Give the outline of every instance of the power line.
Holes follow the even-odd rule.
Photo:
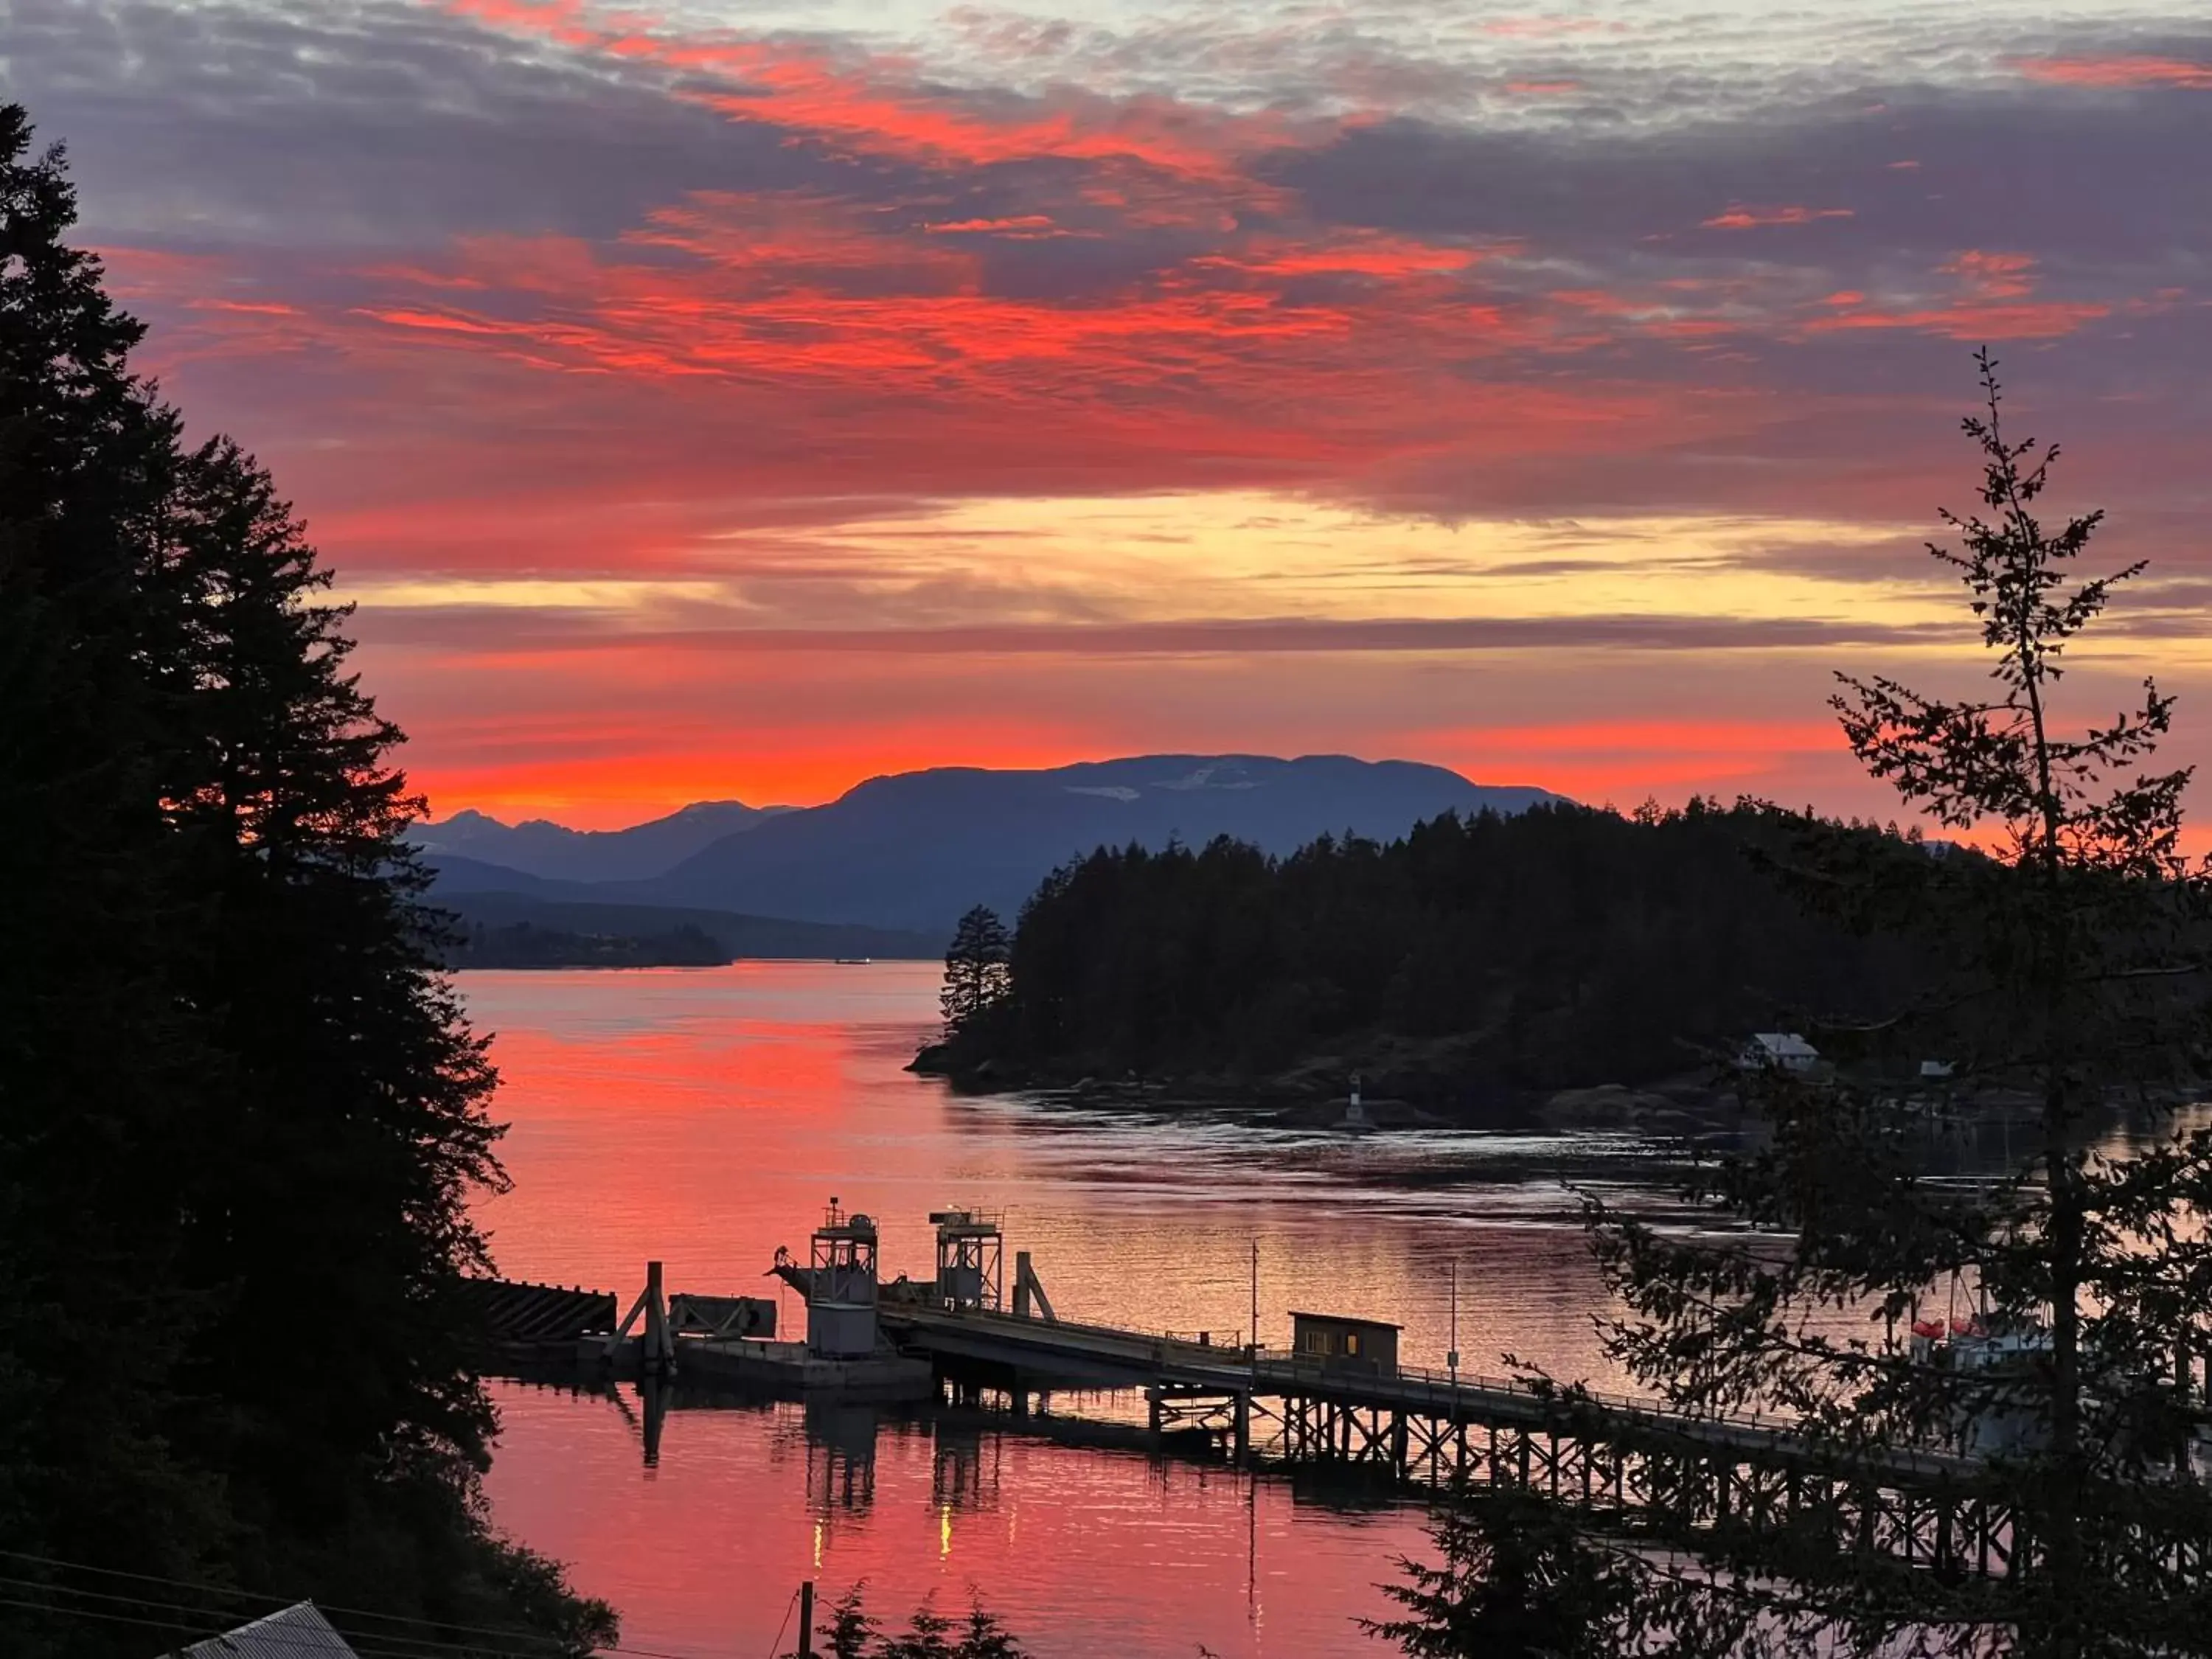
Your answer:
[[[301,1596],[283,1597],[199,1581],[187,1581],[15,1551],[0,1550],[0,1557],[196,1592],[228,1600],[265,1603],[276,1609],[315,1598]],[[405,1615],[339,1606],[317,1601],[318,1608],[326,1613],[414,1626],[449,1634],[480,1635],[497,1639],[533,1643],[559,1650],[566,1645],[562,1638],[517,1628],[461,1626]],[[596,1649],[597,1653],[631,1659],[697,1659],[697,1656],[676,1655],[617,1645]],[[423,1639],[388,1634],[380,1640],[419,1641]],[[426,1645],[452,1647],[454,1644],[430,1642]],[[40,1588],[64,1588],[48,1585],[40,1581]]]
[[[0,1575],[0,1587],[37,1591],[84,1601],[96,1601],[125,1607],[191,1615],[194,1620],[219,1621],[209,1634],[217,1634],[236,1627],[237,1614],[184,1602],[161,1601],[141,1595],[125,1595]],[[441,1643],[406,1635],[373,1633],[362,1639],[411,1650],[411,1659],[422,1659],[423,1654],[440,1652],[481,1654],[495,1653],[512,1659],[514,1650],[496,1650],[480,1644]],[[315,1646],[313,1638],[302,1638],[282,1631],[268,1632],[256,1638],[278,1644]],[[56,1613],[90,1613],[98,1611],[51,1603],[40,1604]]]
[[[0,1597],[0,1607],[21,1608],[53,1617],[82,1619],[180,1633],[195,1642],[227,1633],[224,1626],[205,1627],[173,1620],[149,1619],[88,1608],[72,1608],[9,1597]],[[374,1646],[350,1644],[361,1659],[410,1659],[409,1656]],[[307,1639],[283,1632],[264,1632],[256,1639],[307,1647]],[[313,1650],[327,1656],[327,1644],[318,1644]]]
[[[786,1611],[775,1638],[772,1640],[769,1652],[769,1659],[774,1659],[781,1644],[784,1632],[788,1627],[793,1610],[801,1593],[795,1588],[791,1599],[787,1601]]]
[[[519,1628],[463,1626],[407,1615],[334,1605],[307,1595],[280,1596],[199,1581],[185,1580],[0,1548],[0,1558],[180,1589],[232,1601],[264,1603],[274,1610],[312,1600],[321,1612],[349,1619],[365,1619],[453,1635],[478,1635],[499,1640],[533,1644],[557,1653],[568,1646],[562,1638]],[[459,1644],[387,1632],[366,1639],[405,1643],[433,1649],[473,1653],[486,1651],[483,1644]],[[595,1647],[594,1653],[622,1659],[704,1659],[700,1654],[681,1655],[621,1645]],[[15,1582],[81,1596],[99,1595],[37,1581],[15,1581],[0,1578],[0,1583]],[[510,1648],[504,1651],[514,1659],[548,1659]],[[210,1609],[186,1609],[224,1617]],[[180,1604],[149,1602],[146,1605],[174,1607]]]

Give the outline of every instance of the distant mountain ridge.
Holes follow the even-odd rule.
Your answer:
[[[785,920],[704,909],[567,902],[509,891],[441,892],[437,900],[468,930],[498,930],[526,926],[575,938],[663,938],[689,928],[718,948],[726,957],[824,959],[843,958],[925,959],[940,955],[945,941],[935,933]]]
[[[511,825],[470,808],[415,827],[414,843],[434,859],[466,859],[548,879],[586,882],[638,880],[657,876],[728,834],[740,832],[792,808],[779,806],[757,807],[732,800],[695,803],[658,819],[617,830],[579,830],[542,818]]]
[[[1225,834],[1282,854],[1329,832],[1391,839],[1443,811],[1516,813],[1558,797],[1536,787],[1479,785],[1445,768],[1401,761],[1368,762],[1340,756],[1150,755],[1036,770],[940,769],[872,778],[826,805],[753,816],[653,873],[632,878],[580,881],[502,865],[484,842],[459,836],[449,848],[423,842],[441,893],[512,891],[550,901],[705,909],[948,935],[953,921],[972,904],[988,903],[1010,919],[1050,869],[1103,845],[1202,843]]]

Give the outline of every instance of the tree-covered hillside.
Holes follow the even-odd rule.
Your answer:
[[[392,760],[399,736],[357,682],[329,576],[267,474],[228,440],[186,443],[181,418],[129,364],[143,331],[107,301],[98,262],[65,240],[76,207],[58,152],[34,156],[24,112],[0,105],[0,1650],[15,1659],[158,1653],[298,1597],[411,1622],[362,1650],[452,1643],[485,1627],[542,1654],[586,1652],[612,1638],[607,1610],[568,1596],[555,1568],[492,1533],[477,1490],[494,1425],[453,1279],[489,1264],[470,1200],[501,1183],[491,1066],[426,946],[425,876],[402,836],[419,806]]]
[[[1617,813],[1558,805],[1514,816],[1439,817],[1393,843],[1326,838],[1281,860],[1224,838],[1200,849],[1102,849],[1053,873],[1021,911],[1006,993],[985,1012],[959,1023],[921,1064],[969,1078],[1070,1081],[1086,1076],[1261,1080],[1309,1066],[1313,1087],[1332,1086],[1358,1066],[1375,1088],[1442,1102],[1611,1082],[1636,1085],[1698,1067],[1701,1054],[1806,1011],[1870,1014],[1901,1000],[1919,978],[1914,959],[1898,944],[1865,939],[1812,912],[1778,875],[1805,821],[1768,807],[1693,803],[1683,812]],[[1869,856],[1927,859],[1926,848],[1871,829],[1862,832]]]

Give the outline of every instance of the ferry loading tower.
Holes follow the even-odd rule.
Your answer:
[[[1003,1309],[1004,1245],[1000,1218],[969,1209],[933,1212],[928,1218],[936,1226],[936,1289],[942,1306],[958,1311],[998,1311]]]
[[[809,1348],[820,1358],[861,1358],[874,1352],[878,1345],[878,1230],[872,1218],[860,1212],[847,1215],[833,1195],[823,1222],[812,1234],[807,1297]]]

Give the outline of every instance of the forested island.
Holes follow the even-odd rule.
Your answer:
[[[699,927],[683,924],[666,933],[638,935],[582,933],[520,922],[504,925],[471,924],[449,936],[440,951],[441,962],[453,969],[557,969],[581,967],[719,966],[732,960],[729,951]]]
[[[1199,848],[1103,848],[1052,873],[1026,905],[983,984],[948,1012],[945,1039],[924,1049],[915,1066],[974,1087],[1159,1085],[1194,1094],[1217,1090],[1298,1097],[1340,1096],[1355,1072],[1369,1094],[1456,1114],[1532,1105],[1557,1092],[1611,1085],[1698,1095],[1723,1055],[1753,1030],[1789,1027],[1807,1015],[1871,1018],[1901,1005],[1926,981],[1926,946],[1861,929],[1790,878],[1793,848],[1814,821],[1768,806],[1693,800],[1682,811],[1614,811],[1553,804],[1514,815],[1441,816],[1392,842],[1327,837],[1279,860],[1226,838]],[[1850,833],[1869,861],[1929,860],[1947,849],[1869,825]],[[955,952],[994,953],[970,926]]]

